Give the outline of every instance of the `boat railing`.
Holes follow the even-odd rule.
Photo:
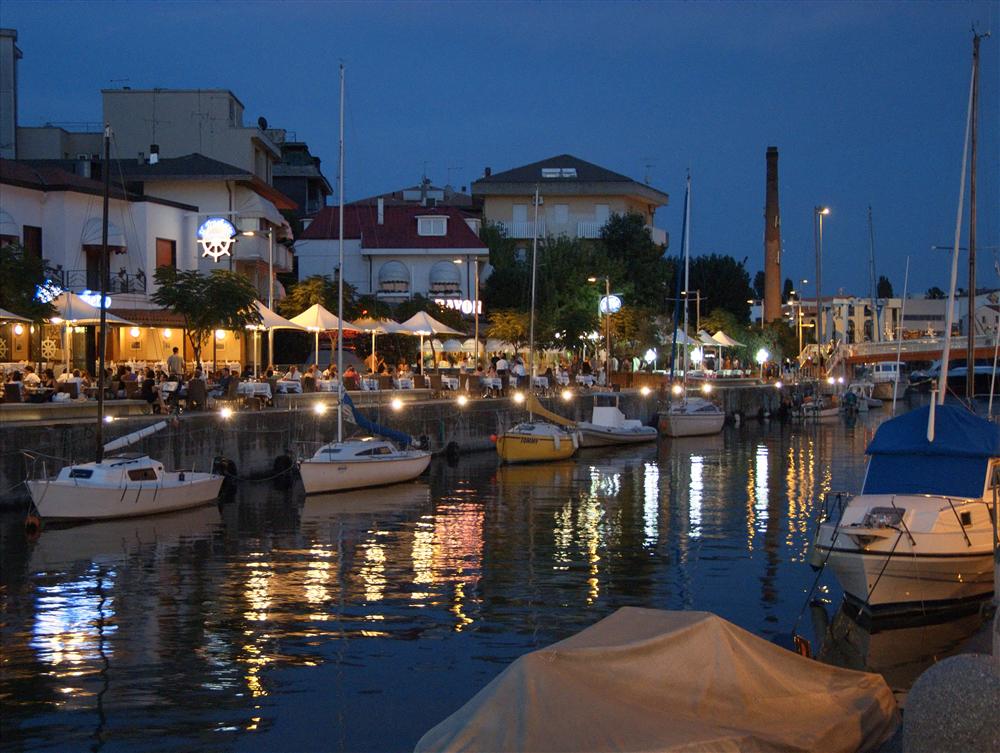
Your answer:
[[[890,504],[893,509],[900,511],[899,517],[899,521],[909,540],[911,547],[915,547],[916,543],[906,523],[904,515],[906,509],[897,507],[895,502],[896,498],[896,495],[892,495],[890,499]]]
[[[968,547],[972,547],[971,541],[966,531],[965,525],[962,520],[955,507],[951,497],[944,497],[952,511],[961,529]]]
[[[820,522],[824,522],[832,519],[835,512],[838,520],[842,516],[845,505],[856,495],[846,491],[827,491],[823,496],[823,504]]]

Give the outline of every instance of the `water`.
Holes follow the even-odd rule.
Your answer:
[[[614,451],[592,450],[573,460],[544,466],[498,468],[492,454],[464,457],[454,467],[437,460],[421,482],[351,494],[303,498],[300,487],[282,490],[265,483],[243,484],[233,502],[176,515],[45,530],[35,543],[24,539],[20,517],[9,513],[2,521],[2,733],[5,750],[251,751],[266,750],[409,751],[422,734],[461,705],[516,657],[570,635],[625,605],[712,611],[759,635],[789,647],[794,625],[819,648],[822,631],[842,599],[832,574],[822,576],[816,594],[827,607],[802,610],[815,575],[805,562],[819,491],[859,489],[864,469],[863,450],[883,416],[876,412],[849,427],[841,421],[806,427],[752,422],[714,437],[685,439]],[[941,628],[916,628],[900,634],[837,630],[842,640],[823,649],[829,661],[881,671],[901,690],[936,656],[945,655],[979,624],[969,619]]]

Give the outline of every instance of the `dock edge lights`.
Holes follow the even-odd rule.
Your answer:
[[[833,376],[831,376],[827,378],[827,383],[831,385],[835,384],[835,380]]]
[[[701,392],[706,395],[710,394],[713,388],[711,384],[707,383],[703,383],[701,387]]]
[[[466,406],[468,402],[468,398],[464,395],[459,395],[456,401],[459,406],[462,407]]]
[[[327,412],[328,408],[325,403],[316,403],[313,407],[313,411],[318,415],[322,416]]]
[[[780,390],[783,386],[783,381],[779,380],[774,383],[775,388]]]
[[[516,404],[521,404],[525,401],[525,397],[523,393],[519,392],[514,392],[513,399]]]
[[[651,390],[650,387],[644,385],[640,389],[640,393],[643,397],[647,397],[651,394]]]
[[[671,388],[671,392],[675,395],[681,395],[683,392],[683,387],[680,383],[675,383]]]
[[[403,405],[403,401],[398,397],[394,397],[391,401],[390,405],[393,410],[398,412],[402,409]]]
[[[233,416],[233,409],[227,406],[220,409],[220,415],[223,419],[227,419],[227,420]]]
[[[567,402],[573,399],[573,394],[571,390],[567,389],[563,389],[560,394],[562,400]]]

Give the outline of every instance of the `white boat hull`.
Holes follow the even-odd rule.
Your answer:
[[[655,441],[658,435],[657,430],[652,427],[641,427],[628,429],[604,426],[582,421],[578,426],[581,448],[635,444]]]
[[[224,478],[219,475],[191,472],[165,473],[156,481],[127,482],[112,486],[89,484],[71,480],[55,479],[26,482],[36,509],[43,520],[95,520],[121,518],[164,513],[206,505],[217,500]]]
[[[662,413],[659,422],[660,432],[670,437],[682,437],[707,435],[719,433],[723,428],[725,421],[725,414],[721,413],[715,414],[707,414],[703,415],[676,413]]]
[[[432,454],[422,451],[410,451],[397,456],[375,457],[363,459],[349,459],[336,461],[308,459],[301,462],[299,468],[306,494],[313,494],[387,485],[413,480],[422,474],[430,464]]]
[[[898,400],[903,398],[908,384],[904,378],[897,382],[892,381],[884,382],[875,382],[872,396],[878,399],[892,401],[895,392],[895,398]]]

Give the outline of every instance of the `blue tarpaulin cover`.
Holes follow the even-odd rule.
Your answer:
[[[356,407],[347,393],[343,391],[342,396],[343,403],[348,406],[352,412],[356,424],[362,428],[372,433],[392,440],[400,444],[404,450],[413,442],[413,438],[409,435],[404,433],[375,423],[367,419]]]
[[[914,493],[979,498],[983,492],[990,457],[1000,457],[1000,426],[976,416],[964,408],[944,405],[936,407],[934,441],[927,442],[928,407],[919,408],[881,424],[867,450],[871,458],[863,490],[867,494]]]

